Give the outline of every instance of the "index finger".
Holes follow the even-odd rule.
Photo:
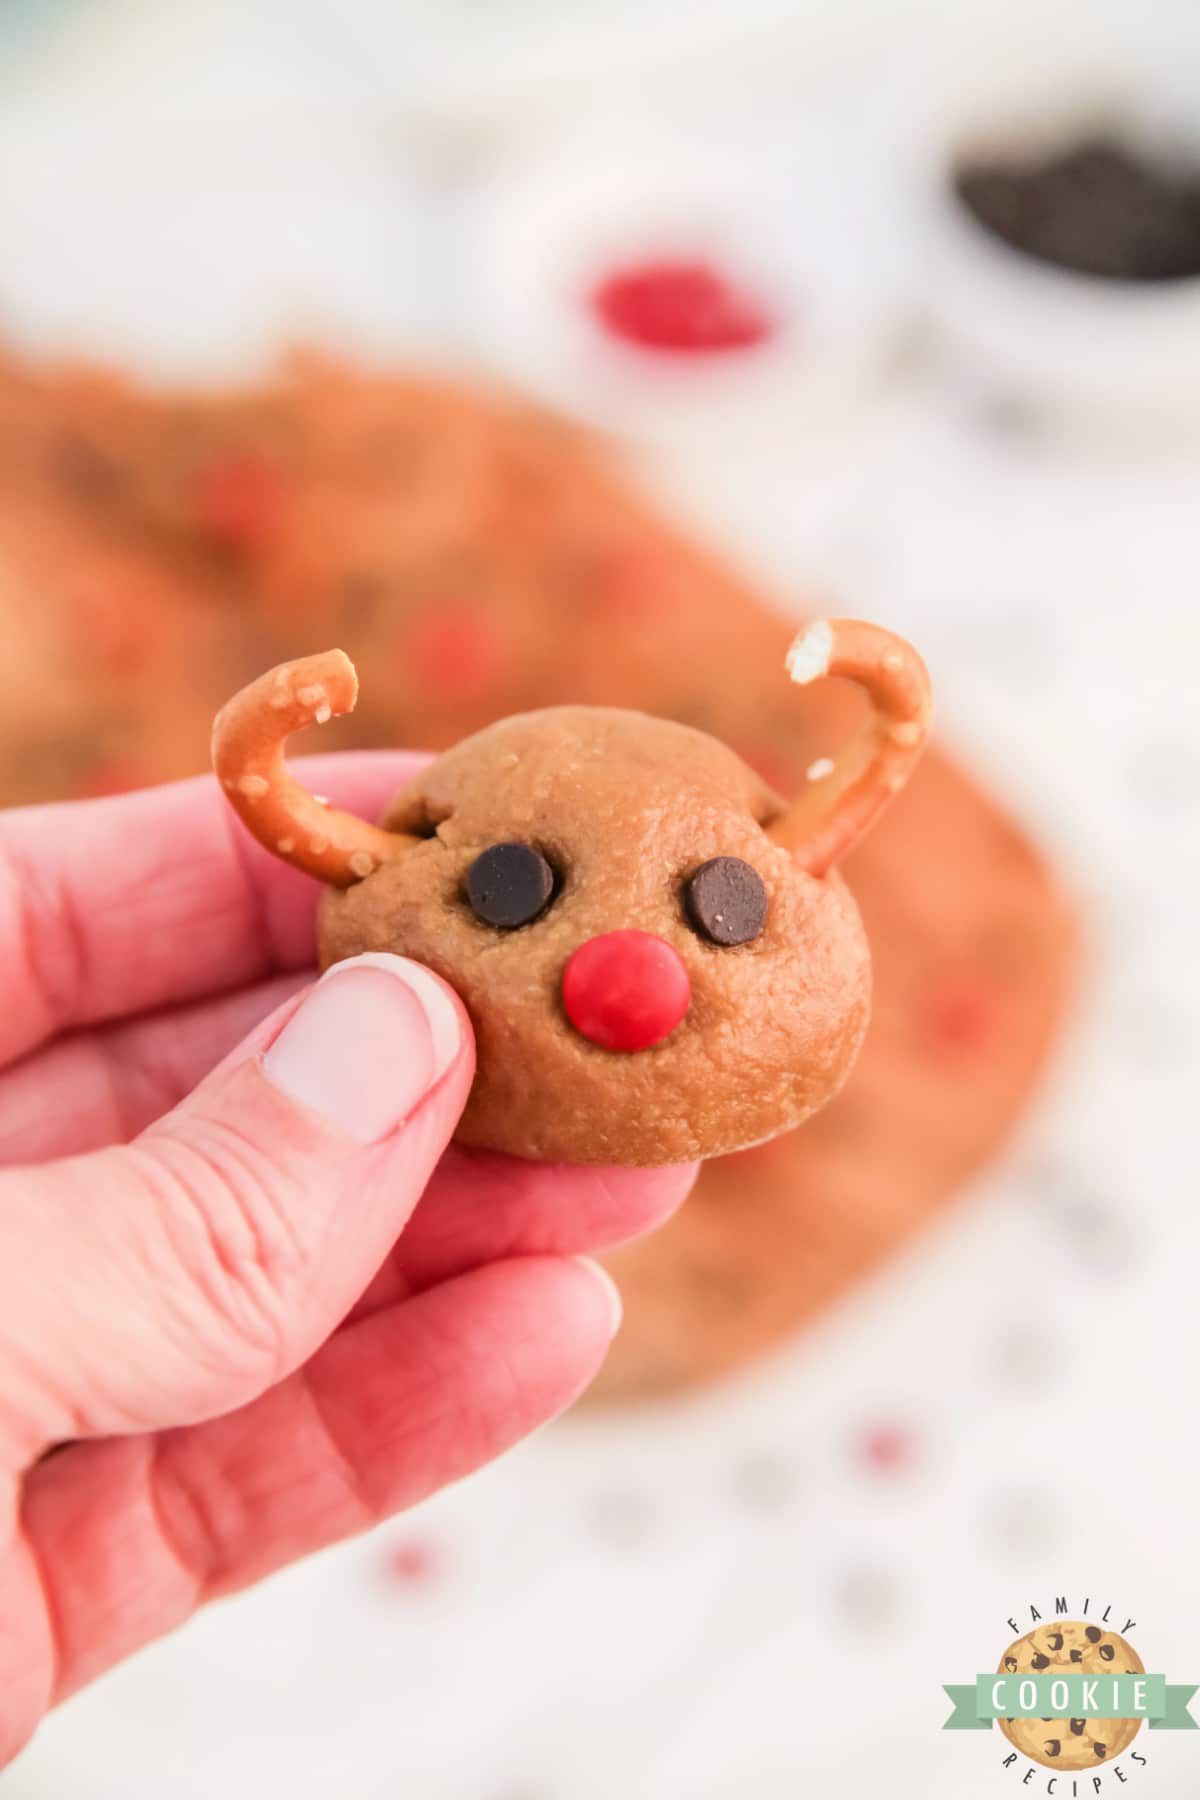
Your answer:
[[[0,812],[0,952],[6,964],[6,1003],[0,1014],[0,1067],[13,1062],[60,1032],[196,998],[315,962],[315,919],[319,885],[264,851],[239,824],[213,776],[205,776],[121,796]],[[301,759],[304,783],[338,805],[372,819],[428,759],[417,752],[347,752]]]

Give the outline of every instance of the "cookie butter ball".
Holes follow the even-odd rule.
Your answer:
[[[805,875],[763,829],[784,807],[731,751],[702,733],[631,711],[565,707],[503,720],[437,758],[394,803],[383,824],[420,840],[355,886],[323,896],[318,939],[325,964],[367,949],[397,949],[441,973],[462,996],[476,1029],[479,1073],[458,1134],[464,1141],[545,1160],[654,1163],[714,1154],[761,1140],[807,1117],[839,1088],[858,1048],[868,1017],[869,959],[856,908],[840,878]],[[726,941],[748,893],[751,905],[742,942]],[[726,894],[705,876],[726,866],[733,874]]]
[[[808,792],[794,804],[775,794],[727,747],[695,729],[621,709],[565,706],[504,719],[436,758],[393,802],[378,827],[325,807],[297,785],[282,764],[281,743],[291,731],[354,705],[355,672],[339,651],[282,666],[245,690],[217,717],[213,757],[231,802],[264,844],[332,884],[320,903],[318,942],[323,966],[365,951],[395,951],[428,964],[461,994],[477,1033],[477,1075],[458,1133],[460,1141],[544,1161],[651,1164],[729,1153],[799,1124],[839,1090],[868,1024],[869,954],[855,904],[832,866],[904,777],[926,733],[929,697],[923,667],[909,647],[875,628],[839,622],[816,627],[792,649],[792,676],[801,681],[844,670],[867,687],[875,709],[857,739],[813,768]]]

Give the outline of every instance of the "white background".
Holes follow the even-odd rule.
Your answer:
[[[497,1467],[411,1516],[220,1606],[60,1710],[3,1780],[4,1800],[250,1800],[264,1792],[368,1800],[834,1800],[970,1800],[1019,1791],[994,1734],[941,1735],[942,1686],[993,1664],[1030,1601],[1111,1602],[1151,1668],[1200,1681],[1196,1106],[1199,1066],[1200,511],[1196,422],[1087,415],[1088,390],[1060,396],[1002,362],[950,349],[917,237],[861,255],[884,304],[831,347],[856,373],[806,411],[803,367],[779,368],[784,405],[740,406],[735,392],[647,415],[631,398],[628,452],[644,480],[787,596],[822,587],[913,634],[933,665],[946,737],[1004,793],[1061,862],[1085,909],[1088,975],[1067,1044],[1019,1143],[961,1204],[792,1349],[717,1393],[631,1416],[569,1418]],[[15,54],[0,122],[0,332],[36,349],[86,346],[161,372],[216,372],[261,362],[290,331],[319,332],[368,354],[498,363],[552,389],[563,370],[537,363],[557,302],[495,330],[509,275],[480,261],[539,217],[539,160],[519,148],[585,92],[594,112],[661,122],[681,92],[753,119],[769,106],[837,181],[876,167],[893,231],[919,231],[921,160],[883,142],[888,120],[937,129],[952,29],[946,5],[741,6],[732,36],[727,9],[573,5],[220,4],[97,7]],[[1123,32],[1132,45],[1171,40],[1186,12],[1169,6],[1023,14],[1029,66]],[[1143,1732],[1125,1793],[1180,1798],[1200,1792],[1200,1740]],[[952,68],[976,73],[995,56],[996,14],[958,9]],[[861,1439],[882,1423],[904,1434],[910,1454],[888,1472],[863,1465]],[[575,399],[587,411],[597,398],[584,368]],[[839,135],[814,149],[809,114]]]

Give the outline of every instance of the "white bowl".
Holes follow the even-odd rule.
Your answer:
[[[647,127],[617,116],[591,127],[536,134],[478,181],[462,209],[458,274],[466,345],[484,364],[558,406],[623,435],[653,440],[710,431],[737,435],[824,419],[855,397],[874,374],[904,318],[903,247],[897,240],[887,157],[872,154],[871,135],[830,109],[774,125],[711,121],[703,129]],[[597,316],[591,299],[596,283],[617,268],[658,260],[705,262],[762,305],[774,329],[754,347],[683,354],[649,350],[621,341]]]
[[[923,195],[921,230],[926,309],[951,343],[1025,394],[1094,422],[1200,424],[1200,278],[1142,284],[1088,276],[1061,269],[1015,250],[977,221],[952,190],[953,170],[967,157],[995,155],[1027,161],[1110,127],[1132,148],[1153,157],[1193,156],[1200,169],[1200,38],[1197,31],[1194,53],[1169,55],[1165,45],[1146,40],[1094,49],[1089,56],[1006,56],[1001,69],[959,75],[934,108],[921,138],[919,185]]]

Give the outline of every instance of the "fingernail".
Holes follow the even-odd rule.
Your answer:
[[[290,1098],[316,1111],[349,1137],[364,1143],[374,1143],[399,1126],[450,1065],[461,1043],[459,1018],[452,1001],[429,970],[408,959],[386,953],[368,953],[334,964],[308,995],[265,1054],[263,1065],[269,1081]]]
[[[618,1288],[613,1278],[602,1265],[590,1257],[579,1255],[575,1259],[579,1265],[587,1270],[604,1290],[610,1313],[610,1336],[615,1336],[621,1325],[623,1317],[623,1302]]]

